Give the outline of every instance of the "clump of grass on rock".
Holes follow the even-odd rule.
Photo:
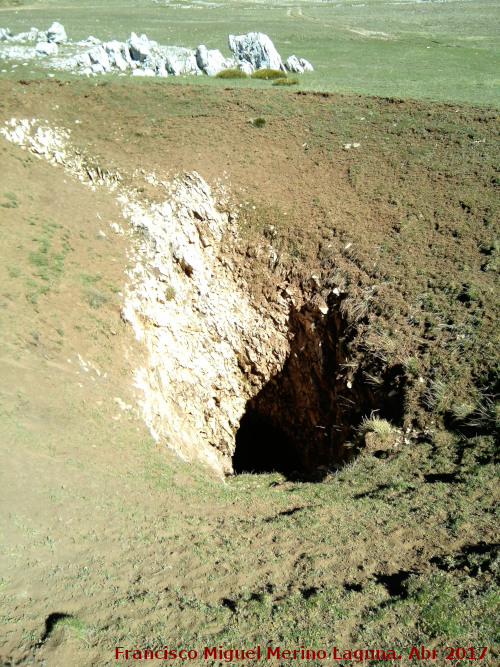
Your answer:
[[[373,452],[386,452],[393,449],[396,445],[398,433],[396,429],[386,420],[372,414],[370,417],[365,417],[358,428],[356,434],[354,445],[358,450],[365,450]]]
[[[251,78],[255,79],[264,80],[274,80],[283,79],[287,77],[286,73],[280,70],[272,69],[264,68],[266,69],[261,69],[256,71],[251,74]]]
[[[239,79],[248,78],[248,75],[244,71],[237,69],[224,69],[216,74],[216,78],[225,79]]]

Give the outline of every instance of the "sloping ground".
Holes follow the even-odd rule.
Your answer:
[[[109,222],[122,222],[112,194],[86,186],[6,142],[1,144],[1,420],[4,445],[2,473],[2,629],[0,653],[5,664],[116,664],[114,648],[181,648],[274,646],[318,649],[393,648],[407,665],[412,644],[441,650],[434,664],[447,664],[445,646],[489,646],[482,664],[497,663],[498,557],[498,485],[494,460],[498,317],[497,116],[486,110],[420,105],[389,100],[207,90],[123,84],[1,83],[3,117],[44,118],[49,124],[72,128],[74,141],[104,169],[118,170],[138,196],[154,198],[156,191],[141,175],[195,169],[210,182],[223,176],[241,210],[242,239],[234,254],[257,302],[265,303],[271,275],[255,249],[270,237],[282,260],[277,270],[299,284],[316,271],[346,318],[344,378],[354,386],[370,380],[385,393],[391,384],[404,407],[398,423],[409,431],[375,441],[374,454],[317,484],[277,475],[239,475],[223,485],[196,466],[187,466],[150,438],[137,412],[132,375],[144,352],[119,317],[131,239],[110,232]],[[260,130],[247,122],[258,115],[268,120]],[[445,431],[443,420],[462,430]],[[222,664],[216,657],[203,664]]]

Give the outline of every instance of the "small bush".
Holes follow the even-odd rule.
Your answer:
[[[369,433],[375,433],[378,437],[383,438],[388,435],[390,435],[393,431],[391,424],[386,420],[375,416],[365,417],[362,422],[358,430],[358,435],[363,436]]]
[[[285,77],[274,80],[272,85],[275,86],[289,86],[298,85],[299,81],[298,77],[288,78],[289,77]]]
[[[259,128],[263,127],[266,123],[266,122],[265,118],[261,117],[257,117],[259,118],[252,119],[251,122],[252,126],[255,127]]]
[[[89,304],[93,309],[97,309],[109,301],[109,297],[104,293],[96,289],[93,288],[87,291],[87,300]]]
[[[270,69],[261,69],[256,71],[251,74],[251,78],[255,79],[264,80],[270,80],[283,79],[287,77],[286,73],[280,70]]]
[[[237,69],[224,69],[219,72],[215,75],[217,79],[218,78],[225,79],[229,79],[248,78],[247,74],[241,70]]]
[[[176,292],[175,288],[171,285],[170,285],[166,287],[165,292],[165,300],[168,301],[172,300],[176,297]]]

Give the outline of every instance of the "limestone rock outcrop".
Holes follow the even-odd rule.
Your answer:
[[[65,29],[63,25],[57,22],[53,22],[47,31],[47,41],[58,44],[64,43],[68,41],[67,35]]]
[[[309,62],[292,55],[288,60],[286,67],[268,35],[253,32],[237,36],[229,35],[229,45],[235,57],[225,58],[219,49],[208,49],[203,43],[195,50],[177,46],[162,45],[142,34],[131,33],[125,43],[115,40],[104,42],[92,36],[84,40],[73,43],[68,39],[64,26],[56,21],[44,32],[33,27],[28,31],[13,35],[8,28],[0,28],[0,55],[12,60],[26,60],[44,55],[44,66],[90,76],[113,72],[128,73],[136,76],[201,75],[215,76],[223,69],[238,68],[250,76],[256,69],[268,68],[300,72],[313,69]],[[65,57],[60,57],[58,46],[64,45]],[[24,46],[36,42],[35,49]],[[8,49],[4,45],[23,44]]]
[[[304,69],[299,60],[295,55],[291,55],[286,61],[286,68],[289,72],[298,73],[303,73]]]
[[[237,61],[250,63],[256,69],[262,69],[267,68],[285,71],[285,67],[279,54],[270,38],[263,33],[251,32],[244,35],[229,35],[228,40],[229,47]]]
[[[302,67],[304,71],[314,71],[314,69],[311,63],[307,60],[303,58],[301,58],[299,62]]]
[[[146,35],[137,36],[135,32],[132,32],[128,39],[126,43],[129,50],[131,58],[136,61],[143,62],[150,54],[151,45]]]
[[[131,67],[131,58],[129,49],[126,43],[120,42],[116,40],[113,40],[102,45],[108,57],[110,65],[117,68],[121,71],[125,71],[129,67]]]
[[[122,203],[124,213],[135,228],[140,229],[147,240],[142,251],[147,258],[147,264],[141,260],[129,274],[131,282],[123,312],[124,319],[133,325],[137,337],[146,343],[149,353],[149,363],[138,371],[137,381],[144,394],[142,410],[153,434],[188,460],[202,460],[223,475],[231,472],[236,433],[248,399],[259,390],[263,382],[283,366],[289,347],[287,336],[288,303],[283,299],[264,308],[256,307],[246,289],[239,285],[230,262],[224,257],[222,242],[224,235],[235,239],[238,233],[236,223],[218,211],[210,188],[197,173],[191,173],[178,178],[168,185],[168,198],[161,204],[152,204],[148,210],[124,196]],[[249,368],[253,381],[243,370]]]
[[[209,51],[205,45],[199,45],[196,51],[196,58],[198,67],[210,76],[214,76],[222,70],[234,65],[234,63],[229,63],[218,49],[210,50]]]
[[[57,55],[58,51],[58,47],[56,43],[52,42],[38,42],[35,48],[37,55],[46,56],[50,56]]]
[[[186,48],[178,47],[163,47],[165,66],[168,73],[177,76],[183,74],[202,74],[202,72],[198,65],[195,51]]]

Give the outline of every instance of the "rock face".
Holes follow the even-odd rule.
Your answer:
[[[146,35],[144,34],[139,37],[133,32],[132,32],[126,43],[130,52],[130,55],[133,60],[141,62],[145,61],[150,54],[151,45]]]
[[[256,69],[262,69],[267,68],[279,70],[285,70],[282,60],[273,43],[269,37],[262,33],[251,32],[244,35],[235,36],[229,34],[228,41],[229,47],[238,61],[250,63]]]
[[[153,434],[188,460],[202,460],[223,475],[231,472],[236,433],[248,399],[257,392],[262,382],[284,364],[289,345],[286,337],[288,307],[285,301],[265,309],[256,307],[247,292],[238,285],[230,262],[225,260],[222,250],[222,235],[237,236],[237,226],[217,210],[211,190],[198,174],[192,172],[176,180],[169,186],[169,197],[163,204],[153,205],[148,210],[125,197],[122,201],[124,213],[135,227],[150,239],[140,253],[148,262],[140,261],[130,273],[131,283],[123,313],[124,319],[132,324],[138,338],[144,341],[149,351],[149,364],[138,372],[137,381],[144,394],[142,410]],[[250,383],[241,369],[242,362],[254,369],[257,384]]]
[[[50,27],[47,32],[47,41],[59,44],[67,42],[67,36],[64,28],[59,22],[54,22]]]
[[[222,54],[219,50],[208,50],[205,45],[199,45],[196,51],[196,58],[198,67],[210,76],[214,76],[219,72],[226,68],[231,67],[232,63],[228,63]]]
[[[58,51],[58,47],[56,43],[50,42],[38,42],[35,48],[37,55],[46,56],[52,56],[57,55]]]

